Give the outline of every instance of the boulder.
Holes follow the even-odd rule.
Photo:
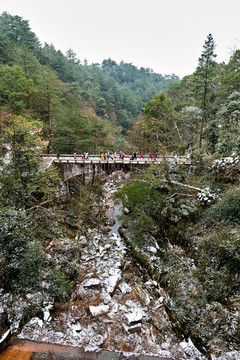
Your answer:
[[[142,321],[143,317],[143,315],[141,311],[136,309],[135,308],[132,312],[125,314],[125,317],[127,320],[128,325],[131,326],[138,323]]]
[[[109,310],[109,305],[99,304],[101,305],[95,306],[89,306],[89,310],[92,316],[97,316],[107,313]]]

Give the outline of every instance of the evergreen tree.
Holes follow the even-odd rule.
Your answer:
[[[25,20],[24,20],[19,16],[13,16],[6,12],[3,12],[0,17],[0,31],[2,31],[9,40],[18,45],[24,45],[33,52],[36,54],[39,46],[39,41],[34,33],[30,30],[29,21]]]
[[[229,63],[226,67],[226,71],[224,73],[221,78],[222,87],[221,91],[224,98],[226,99],[232,92],[236,91],[240,92],[240,50],[236,50],[230,59]]]
[[[200,127],[199,138],[199,149],[202,149],[203,131],[207,121],[209,101],[210,83],[212,79],[213,75],[213,71],[215,63],[213,60],[216,56],[214,52],[215,46],[213,38],[211,34],[209,34],[203,46],[203,51],[198,61],[198,65],[197,69],[195,73],[194,81],[195,85],[195,96],[198,104],[202,111],[201,123]]]
[[[32,79],[27,79],[21,67],[19,66],[15,66],[11,67],[7,65],[3,66],[0,66],[0,106],[5,107],[8,111],[13,112],[16,114],[24,114],[25,111],[31,97],[35,90],[34,84]]]

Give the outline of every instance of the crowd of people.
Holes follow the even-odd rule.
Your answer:
[[[110,155],[110,153],[108,152],[101,152],[100,155],[101,160],[109,160],[107,159],[113,160],[120,159],[124,160],[125,156],[124,152],[120,150],[118,155],[117,152],[115,152]],[[187,148],[186,152],[186,156],[187,160],[190,160],[192,149],[191,145]],[[147,157],[150,159],[157,160],[157,155],[155,152],[154,154],[150,151]],[[85,152],[81,155],[80,156],[82,160],[87,159],[89,159],[89,155],[88,152]],[[137,156],[137,152],[132,153],[134,154],[129,155],[129,160],[134,160],[138,158]],[[178,156],[176,153],[174,156],[174,162],[177,163],[178,161]],[[144,159],[144,155],[142,150],[139,155],[141,155],[139,157],[140,159]],[[73,156],[76,161],[78,155],[76,154],[78,153],[74,152]],[[60,157],[60,153],[58,152],[57,151],[57,155],[58,159]]]
[[[109,152],[101,152],[100,156],[101,160],[105,160],[112,159],[110,160],[120,159],[124,160],[125,156],[124,152],[122,151],[120,151],[118,155],[115,151],[111,156]],[[134,160],[138,158],[137,156],[137,152],[132,153],[134,154],[129,155],[129,160]],[[153,159],[155,160],[157,159],[157,155],[155,152],[154,156],[152,152],[150,152],[149,155],[149,159]],[[89,157],[89,156],[88,152],[84,152],[84,154],[79,156],[82,158],[80,159],[88,159]],[[142,150],[140,153],[140,159],[144,159],[144,156]],[[75,160],[76,159],[78,155],[76,154],[78,153],[74,152],[73,156]],[[57,155],[58,159],[60,157],[60,153],[58,151]]]

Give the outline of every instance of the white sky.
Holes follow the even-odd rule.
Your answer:
[[[161,74],[175,74],[181,77],[193,73],[196,67],[208,34],[212,33],[216,46],[217,62],[227,61],[233,50],[240,47],[240,0],[234,0],[89,0],[0,0],[0,13],[6,11],[12,15],[18,15],[29,21],[30,27],[42,43],[51,43],[65,54],[68,49],[72,48],[82,62],[86,58],[89,63],[101,62],[109,57],[119,63],[121,60],[132,63],[138,67],[150,68]]]

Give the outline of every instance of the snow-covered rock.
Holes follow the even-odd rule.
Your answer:
[[[157,254],[157,249],[155,247],[151,246],[149,246],[148,249],[149,252],[155,254]]]
[[[127,320],[128,325],[130,326],[137,323],[142,321],[143,317],[143,316],[142,312],[136,309],[135,308],[132,312],[125,314],[125,317]]]
[[[99,304],[101,305],[95,306],[89,306],[89,310],[92,316],[97,316],[107,313],[109,310],[109,305]]]
[[[84,283],[83,284],[84,287],[88,287],[97,286],[100,284],[100,280],[97,278],[92,278],[88,280]]]
[[[124,294],[131,293],[132,289],[131,286],[124,282],[123,282],[119,284],[119,288],[123,295]]]

